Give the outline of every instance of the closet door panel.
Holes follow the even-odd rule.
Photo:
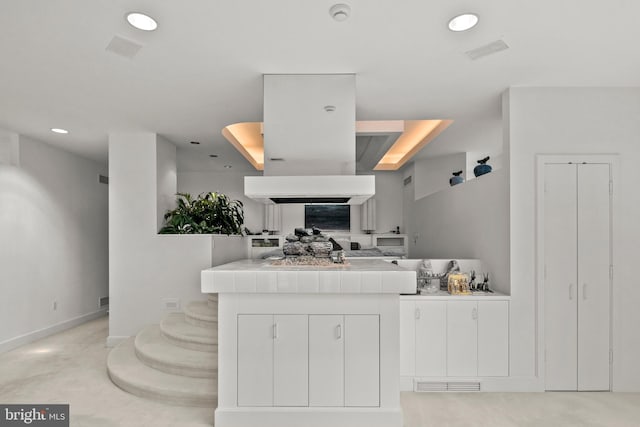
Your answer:
[[[544,213],[544,322],[545,344],[545,389],[550,390],[577,390],[577,384],[577,201],[577,166],[572,164],[545,164]]]
[[[609,390],[610,308],[610,195],[609,189],[610,173],[609,164],[579,164],[578,169],[578,287],[578,390]]]

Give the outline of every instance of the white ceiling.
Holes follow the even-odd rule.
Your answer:
[[[262,73],[356,73],[357,88],[357,120],[451,118],[456,122],[419,155],[423,157],[476,149],[479,140],[500,142],[500,94],[510,86],[640,86],[640,57],[638,53],[640,2],[633,0],[540,0],[536,1],[486,0],[482,2],[405,0],[349,0],[353,15],[345,22],[333,22],[327,11],[334,1],[269,0],[221,1],[199,0],[180,1],[158,0],[2,0],[0,19],[0,126],[50,143],[100,161],[106,161],[108,132],[141,130],[157,132],[217,169],[221,164],[233,164],[236,170],[251,168],[220,134],[223,126],[240,121],[262,121]],[[124,13],[135,10],[147,12],[159,21],[159,30],[148,34],[127,26]],[[144,45],[132,61],[104,50],[115,34]],[[456,13],[472,11],[481,16],[479,25],[467,33],[452,33],[446,23]],[[467,58],[463,52],[502,38],[512,48],[474,62]],[[63,137],[49,132],[50,127],[68,128],[72,134]],[[189,146],[190,139],[202,141],[201,146]],[[220,154],[216,161],[205,156],[210,153]]]

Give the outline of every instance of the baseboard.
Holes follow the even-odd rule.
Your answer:
[[[355,407],[351,408],[307,407],[257,407],[223,408],[218,407],[215,411],[215,427],[244,427],[260,425],[262,427],[317,427],[335,426],[346,427],[401,427],[403,423],[403,417],[401,408],[369,408]]]
[[[127,336],[108,336],[106,340],[106,347],[112,348],[131,337]]]
[[[35,341],[71,328],[106,315],[107,315],[107,308],[73,318],[23,335],[1,342],[0,343],[0,353],[6,352]]]

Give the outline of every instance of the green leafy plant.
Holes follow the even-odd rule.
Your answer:
[[[166,212],[164,216],[165,224],[158,233],[165,234],[243,234],[244,215],[242,202],[238,200],[232,200],[225,194],[213,192],[199,194],[195,199],[189,193],[177,193],[177,208]]]

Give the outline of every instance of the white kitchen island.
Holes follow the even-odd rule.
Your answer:
[[[202,271],[202,293],[218,293],[218,406],[215,412],[215,426],[220,427],[312,427],[337,426],[402,427],[399,386],[399,294],[416,292],[416,272],[379,260],[350,260],[348,264],[323,267],[311,266],[272,266],[268,260],[242,260]]]

